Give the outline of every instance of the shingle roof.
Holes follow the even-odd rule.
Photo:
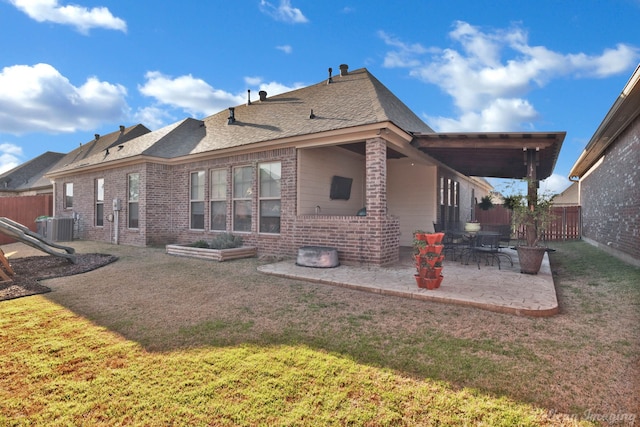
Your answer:
[[[56,172],[142,155],[168,159],[287,138],[378,123],[391,122],[407,132],[432,133],[431,129],[389,90],[364,68],[334,76],[329,85],[326,79],[316,84],[267,98],[263,101],[252,101],[250,105],[235,106],[235,123],[228,124],[229,111],[225,110],[201,120],[186,119],[134,139],[118,150],[111,150],[108,156],[96,149],[91,149],[93,153],[60,168]],[[314,118],[310,118],[312,109]]]
[[[102,136],[97,134],[94,139],[86,143],[82,144],[77,148],[66,154],[51,170],[52,173],[57,171],[73,169],[85,165],[94,163],[104,156],[107,149],[111,149],[117,146],[122,145],[131,140],[151,132],[148,128],[141,124],[137,124],[129,127],[123,127],[119,130]]]
[[[48,151],[41,155],[14,168],[0,175],[0,191],[22,191],[50,186],[52,186],[49,179],[44,178],[44,174],[52,168],[66,154]]]
[[[391,121],[407,132],[433,132],[428,126],[371,74],[365,68],[349,72],[346,76],[334,76],[330,85],[325,80],[319,83],[252,103],[235,107],[235,116],[236,122],[232,125],[227,125],[228,111],[224,111],[204,119],[207,130],[207,135],[196,149],[197,152],[238,146],[289,137],[305,135],[381,122]],[[309,119],[312,109],[315,119]]]

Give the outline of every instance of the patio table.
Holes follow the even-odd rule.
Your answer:
[[[491,258],[491,265],[493,265],[493,260],[497,261],[498,267],[500,270],[501,268],[500,256],[504,256],[511,264],[513,267],[513,261],[509,255],[500,251],[500,241],[501,233],[489,231],[481,231],[474,233],[468,233],[468,243],[466,263],[468,265],[469,259],[473,257],[474,261],[477,261],[478,269],[480,269],[480,262],[484,257],[486,265],[489,265],[489,261]]]

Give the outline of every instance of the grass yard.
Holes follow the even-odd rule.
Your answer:
[[[551,259],[562,313],[549,318],[518,317],[469,308],[378,295],[262,275],[256,271],[257,259],[218,263],[167,256],[162,249],[126,247],[88,242],[73,242],[80,253],[100,252],[118,255],[119,261],[86,274],[47,280],[52,293],[0,302],[0,425],[230,425],[523,425],[588,425],[597,420],[625,425],[640,421],[640,269],[630,267],[582,242],[559,244]]]

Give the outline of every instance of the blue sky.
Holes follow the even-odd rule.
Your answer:
[[[354,1],[266,0],[157,2],[93,0],[0,0],[0,173],[48,151],[67,152],[99,135],[117,131],[120,125],[143,124],[153,130],[187,117],[201,118],[246,101],[248,88],[255,98],[261,89],[272,95],[324,80],[330,66],[337,72],[339,64],[346,63],[352,69],[365,67],[436,131],[564,131],[568,132],[554,173],[546,187],[557,192],[567,187],[569,171],[640,61],[640,0],[432,1]]]

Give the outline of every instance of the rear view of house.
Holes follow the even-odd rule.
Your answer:
[[[111,146],[60,166],[47,175],[54,181],[56,216],[77,216],[79,238],[143,246],[209,240],[222,231],[239,234],[262,254],[294,255],[299,247],[309,245],[331,246],[337,249],[342,263],[388,264],[398,260],[400,246],[409,246],[415,229],[431,230],[435,221],[452,225],[470,219],[473,204],[492,189],[486,181],[472,177],[448,165],[446,159],[436,159],[414,143],[417,135],[424,139],[435,133],[366,69],[350,70],[343,64],[338,74],[332,74],[316,84],[275,96],[260,90],[256,98],[247,93],[247,102],[201,120],[188,118],[163,128]],[[554,154],[559,149],[558,138],[553,134]],[[523,147],[517,146],[517,152],[521,159]],[[539,141],[529,135],[526,141]]]

